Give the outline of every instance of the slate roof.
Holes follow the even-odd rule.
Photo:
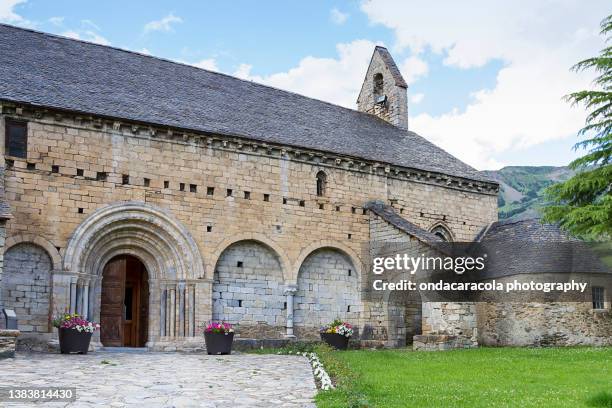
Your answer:
[[[374,116],[285,91],[190,66],[132,52],[6,25],[0,25],[0,99],[33,105],[177,128],[191,131],[236,136],[267,142],[328,152],[481,181],[496,183],[415,133],[402,130]]]
[[[602,252],[592,244],[584,242],[573,237],[562,231],[558,225],[552,224],[542,224],[539,218],[513,221],[498,221],[483,230],[477,239],[479,250],[488,254],[487,268],[482,277],[491,278],[521,274],[548,273],[554,274],[563,273],[608,273],[612,272],[611,268],[602,262]]]
[[[522,241],[534,243],[535,242],[578,242],[579,240],[570,236],[557,225],[553,224],[542,224],[540,219],[534,218],[530,219],[497,221],[493,223],[487,228],[483,229],[477,240],[481,242],[501,242]]]
[[[395,227],[427,244],[444,242],[441,238],[434,234],[421,228],[402,217],[396,212],[394,208],[377,199],[376,201],[371,201],[365,204],[364,208],[371,211]]]

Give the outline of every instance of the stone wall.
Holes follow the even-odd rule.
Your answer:
[[[479,333],[479,342],[484,345],[491,346],[539,346],[612,345],[612,311],[608,310],[593,310],[590,302],[563,302],[541,303],[530,302],[528,303],[479,303],[477,308]]]
[[[6,220],[0,220],[0,310],[3,306],[3,297],[2,293],[4,269],[4,251],[6,239]],[[4,323],[4,316],[0,316],[0,327],[3,327]]]
[[[406,301],[406,297],[416,297],[405,293],[385,293],[372,299],[367,299],[364,316],[364,332],[362,337],[368,344],[376,346],[380,344],[389,347],[403,347],[412,341],[409,331],[413,330],[420,332],[420,306],[412,305]],[[391,243],[401,243],[403,249],[412,247],[415,252],[423,249],[422,244],[375,214],[371,212],[369,222],[371,239],[369,246],[369,258],[380,256],[385,256],[386,244]],[[366,279],[364,285],[371,283],[371,279]],[[369,269],[366,273],[371,274]]]
[[[423,313],[423,303],[419,293],[412,291],[397,291],[390,294],[388,304],[389,334],[390,338],[396,342],[396,346],[401,347],[412,345],[414,336],[422,335]]]
[[[285,334],[286,316],[286,298],[284,293],[282,268],[277,256],[272,250],[259,243],[251,241],[242,241],[231,246],[225,250],[217,262],[213,284],[213,320],[225,321],[236,325],[236,332],[240,337],[251,338],[280,338]]]
[[[435,302],[428,300],[426,293],[397,291],[382,295],[388,308],[378,308],[375,301],[370,306],[370,322],[378,321],[380,326],[386,326],[386,344],[396,346],[412,344],[414,348],[427,350],[472,347],[477,345],[476,307],[474,303]],[[436,250],[392,225],[373,213],[370,218],[372,240],[370,244],[371,256],[392,256],[399,251],[414,256],[443,256]],[[410,279],[416,282],[426,281],[429,271],[419,270],[413,275],[397,274],[389,281],[397,281],[401,279]],[[372,328],[373,331],[382,332],[381,328]],[[438,223],[442,225],[447,228],[447,223]],[[394,242],[398,245],[387,245]],[[383,336],[379,336],[379,340],[383,340]]]
[[[0,329],[0,359],[7,358],[12,358],[15,354],[17,337],[19,336],[20,332],[17,330],[10,330]]]
[[[371,199],[394,200],[396,208],[409,220],[424,228],[444,218],[457,239],[474,238],[483,226],[496,219],[496,195],[471,192],[429,184],[439,182],[435,178],[412,181],[397,179],[383,168],[369,165],[348,167],[351,162],[324,159],[319,156],[308,162],[277,149],[252,148],[247,144],[187,135],[154,135],[137,127],[101,125],[63,118],[61,122],[48,118],[32,119],[28,123],[28,160],[12,158],[13,163],[6,173],[7,198],[14,210],[14,218],[8,224],[8,236],[21,232],[40,234],[62,250],[77,226],[91,213],[102,206],[120,201],[141,201],[166,209],[183,223],[196,239],[212,276],[214,253],[227,238],[247,232],[260,232],[279,244],[291,260],[297,259],[301,251],[311,243],[321,239],[337,241],[350,247],[357,253],[369,237],[368,215],[363,213],[363,204]],[[326,197],[316,197],[316,173],[321,170],[327,173]],[[129,183],[123,184],[125,174]]]
[[[42,247],[26,243],[22,243],[9,248],[4,255],[5,260],[4,267],[4,277],[2,285],[2,302],[0,309],[4,307],[14,309],[18,319],[18,328],[22,333],[35,332],[42,333],[49,332],[51,277],[52,264],[49,256]]]
[[[478,346],[478,340],[477,317],[476,303],[470,302],[423,302],[423,316],[422,331],[423,335],[434,335],[455,336],[463,346]],[[415,337],[415,343],[418,341]]]
[[[486,186],[453,183],[425,172],[398,172],[392,167],[370,162],[216,135],[198,135],[122,122],[44,111],[33,111],[26,107],[2,106],[2,122],[7,116],[28,120],[28,159],[7,156],[6,197],[13,210],[13,218],[7,223],[7,237],[39,236],[56,251],[61,269],[69,241],[79,226],[95,212],[121,202],[139,202],[168,214],[193,238],[203,260],[203,274],[188,282],[152,281],[151,300],[160,302],[161,293],[179,293],[183,285],[195,287],[197,322],[212,319],[212,285],[217,261],[225,249],[234,243],[256,235],[269,244],[282,262],[283,285],[297,285],[302,260],[320,247],[339,248],[358,265],[362,249],[370,240],[369,214],[362,208],[365,202],[376,199],[392,202],[403,216],[425,229],[444,219],[455,237],[471,239],[487,224],[496,219],[496,194]],[[89,289],[92,308],[99,296],[95,278],[84,276],[97,271],[83,269],[78,277],[73,269],[54,272],[54,300],[51,308],[65,309],[73,291]],[[139,229],[137,242],[128,236],[133,227],[148,228],[145,224],[130,224],[120,232],[126,253],[145,252],[139,245],[155,245],[150,235]],[[328,177],[325,197],[316,196],[316,174],[323,170]],[[274,321],[282,325],[282,317],[276,312]],[[98,242],[112,241],[110,237],[99,237]],[[98,260],[108,255],[100,251]],[[376,313],[367,316],[375,320]],[[166,258],[157,261],[161,266]]]
[[[319,339],[319,327],[330,323],[337,318],[355,325],[355,338],[358,337],[359,329],[358,324],[361,308],[359,278],[356,267],[347,256],[333,249],[323,248],[311,254],[304,260],[298,275],[297,291],[294,300],[294,320],[296,336],[300,339]]]

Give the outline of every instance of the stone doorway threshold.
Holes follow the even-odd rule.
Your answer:
[[[126,353],[146,353],[150,351],[145,347],[102,347],[99,351],[109,352]]]

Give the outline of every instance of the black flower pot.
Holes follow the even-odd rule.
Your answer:
[[[233,341],[234,333],[230,333],[226,334],[222,333],[204,333],[206,348],[208,354],[220,354],[224,355],[227,354],[231,354],[232,345]]]
[[[348,347],[349,337],[335,333],[320,333],[322,340],[327,344],[336,349],[341,350],[346,350]]]
[[[62,354],[69,354],[74,353],[83,354],[87,354],[92,334],[91,332],[80,332],[74,329],[64,328],[58,328],[59,336],[60,350]]]

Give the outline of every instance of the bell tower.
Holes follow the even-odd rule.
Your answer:
[[[376,45],[357,102],[357,106],[359,111],[365,112],[373,114],[390,123],[402,129],[407,130],[408,126],[407,85],[389,52],[385,47]]]

